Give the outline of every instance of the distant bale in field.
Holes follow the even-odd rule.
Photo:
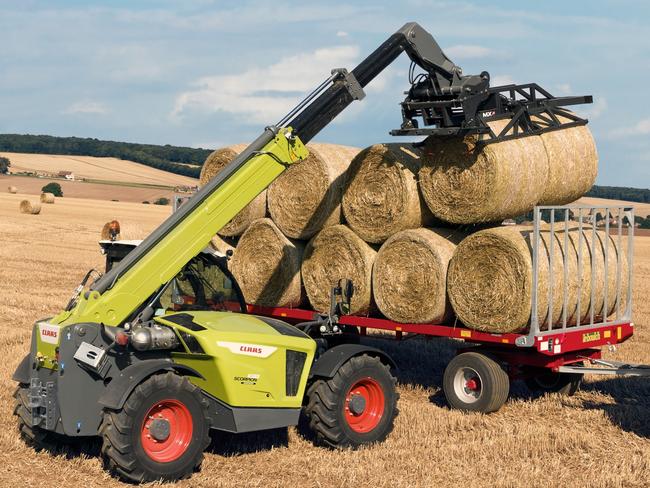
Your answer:
[[[41,204],[37,202],[31,202],[28,200],[22,200],[19,207],[21,213],[36,215],[40,213],[41,209]]]
[[[374,145],[363,150],[353,159],[348,172],[349,180],[343,196],[342,206],[347,225],[360,237],[367,242],[380,243],[401,230],[420,227],[431,223],[433,216],[421,198],[418,186],[417,176],[422,164],[422,154],[420,150],[408,144],[391,143]]]
[[[592,188],[598,173],[598,156],[594,140],[587,125],[548,132],[540,135],[547,153],[549,162],[549,171],[546,188],[540,198],[539,205],[561,205],[570,203],[581,197]],[[570,119],[559,117],[563,122]],[[539,123],[541,119],[536,119]]]
[[[40,194],[40,202],[42,203],[51,204],[55,203],[55,198],[54,194],[45,192]]]
[[[442,141],[430,139],[425,144],[424,164],[419,173],[420,188],[425,201],[432,213],[441,220],[457,224],[467,224],[499,221],[528,212],[537,204],[545,190],[549,169],[549,163],[544,145],[538,135],[479,146],[475,135],[463,138],[451,138]],[[500,132],[505,125],[505,121],[489,122],[495,132]]]
[[[227,224],[219,231],[220,235],[228,237],[240,236],[254,220],[265,217],[266,213],[266,191],[263,191],[251,202],[243,209]],[[220,173],[220,171],[248,146],[244,144],[238,144],[222,148],[216,150],[210,154],[203,165],[200,175],[200,183],[202,187]]]
[[[288,169],[272,183],[268,190],[267,198],[269,214],[281,231],[289,237],[299,239],[309,239],[322,228],[341,223],[341,200],[346,181],[346,171],[351,161],[360,151],[356,148],[329,144],[309,143],[308,147],[310,154],[304,161],[290,165]]]
[[[284,236],[271,219],[263,218],[253,222],[240,238],[229,266],[241,289],[247,303],[263,306],[276,307],[295,307],[300,305],[304,297],[300,273],[300,266],[303,254],[304,245],[298,241],[293,241]]]
[[[211,247],[222,254],[226,255],[228,251],[234,251],[238,242],[238,238],[226,237],[222,237],[217,234],[211,239],[210,244]]]
[[[502,333],[523,331],[531,322],[533,284],[532,277],[532,227],[499,227],[480,231],[466,238],[458,245],[450,262],[448,273],[448,295],[456,315],[466,326],[479,330]],[[620,251],[622,269],[620,286],[623,291],[627,285],[627,259],[623,249],[618,249],[612,238],[596,231],[596,240],[591,238],[591,230],[584,232],[582,243],[582,261],[578,262],[578,231],[570,230],[565,247],[564,233],[556,232],[552,234],[546,228],[541,230],[538,255],[539,262],[537,319],[542,330],[547,329],[549,316],[553,325],[563,324],[564,318],[562,307],[565,290],[567,297],[566,321],[568,326],[589,320],[591,288],[591,266],[594,265],[594,321],[613,313],[616,288],[616,258]],[[604,245],[608,238],[609,260],[605,264]],[[567,257],[567,281],[564,280],[563,256]],[[605,288],[609,296],[606,310],[604,306]],[[605,265],[608,270],[607,287],[604,278]],[[551,294],[554,306],[549,310]]]
[[[304,286],[310,302],[313,308],[321,312],[329,311],[331,288],[337,285],[340,279],[351,279],[354,285],[354,294],[351,301],[350,314],[364,314],[370,312],[372,305],[372,267],[377,252],[345,225],[335,225],[324,229],[315,236],[306,246],[301,270]]]
[[[454,314],[447,298],[447,267],[457,244],[463,236],[457,231],[446,229],[434,229],[420,228],[404,230],[392,236],[382,245],[375,259],[372,284],[374,300],[382,314],[394,321],[406,323],[444,323]]]
[[[16,194],[18,191],[17,187],[13,186],[9,186],[8,188],[8,192],[12,194]]]

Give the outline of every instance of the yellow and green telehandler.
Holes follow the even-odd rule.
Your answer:
[[[18,383],[15,412],[22,437],[38,449],[76,437],[101,436],[101,455],[107,469],[123,479],[138,482],[185,478],[200,466],[211,429],[239,433],[296,425],[303,412],[319,443],[334,447],[354,447],[383,440],[391,432],[397,408],[393,360],[381,351],[361,344],[353,330],[337,326],[337,317],[345,313],[354,287],[345,280],[333,289],[330,314],[314,314],[312,321],[291,325],[277,319],[248,314],[238,286],[226,267],[226,258],[204,250],[212,237],[289,166],[307,158],[306,144],[353,101],[364,98],[363,88],[403,52],[411,58],[410,88],[402,105],[403,123],[392,135],[444,137],[479,133],[485,144],[583,124],[584,120],[562,106],[590,102],[590,97],[553,97],[536,84],[489,87],[489,74],[465,75],[445,55],[431,35],[416,23],[407,23],[350,72],[338,68],[278,123],[270,126],[209,183],[199,190],[142,242],[132,246],[103,243],[108,262],[104,273],[89,271],[62,312],[34,323],[30,350],[12,377]],[[506,118],[510,120],[500,133],[493,132],[487,121]]]

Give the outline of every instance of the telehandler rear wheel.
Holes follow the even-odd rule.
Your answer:
[[[188,477],[202,462],[203,452],[209,443],[209,423],[207,415],[208,403],[198,388],[190,383],[187,378],[169,372],[152,376],[136,387],[120,410],[105,410],[100,430],[103,440],[101,453],[106,468],[123,479],[138,482],[161,480],[175,480]]]
[[[323,379],[314,382],[308,390],[308,403],[304,410],[309,420],[309,427],[316,435],[316,442],[333,447],[356,447],[366,444],[383,441],[393,429],[394,420],[398,412],[397,403],[399,396],[395,389],[396,380],[392,375],[388,366],[384,364],[377,358],[365,354],[352,358],[344,363],[333,377],[327,380]]]

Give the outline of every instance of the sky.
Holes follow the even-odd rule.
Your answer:
[[[150,0],[76,1],[0,0],[0,133],[21,133],[87,137],[121,141],[212,148],[253,140],[267,125],[276,122],[336,67],[352,68],[406,22],[417,21],[434,36],[449,58],[469,75],[489,71],[493,84],[536,82],[556,96],[593,94],[595,103],[575,109],[588,119],[601,157],[598,184],[650,188],[650,93],[645,92],[650,74],[650,2],[641,0],[543,1],[356,1],[298,2],[286,1]],[[401,124],[400,104],[407,89],[408,58],[404,55],[366,88],[366,99],[356,102],[317,136],[316,140],[362,147],[395,139],[387,133]]]

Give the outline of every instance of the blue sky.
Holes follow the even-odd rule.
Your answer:
[[[593,94],[596,102],[579,110],[589,119],[600,152],[599,184],[650,187],[650,96],[646,90],[650,71],[650,2],[625,0],[517,2],[358,1],[290,2],[184,0],[150,1],[0,1],[0,133],[45,134],[212,148],[253,139],[265,125],[278,120],[302,95],[324,78],[332,67],[353,67],[406,21],[417,21],[432,33],[449,57],[467,73],[491,72],[493,84],[535,81],[556,95]],[[408,60],[405,56],[368,87],[366,99],[355,104],[316,138],[321,141],[363,146],[392,139],[387,132],[401,123],[399,104],[407,87]]]

